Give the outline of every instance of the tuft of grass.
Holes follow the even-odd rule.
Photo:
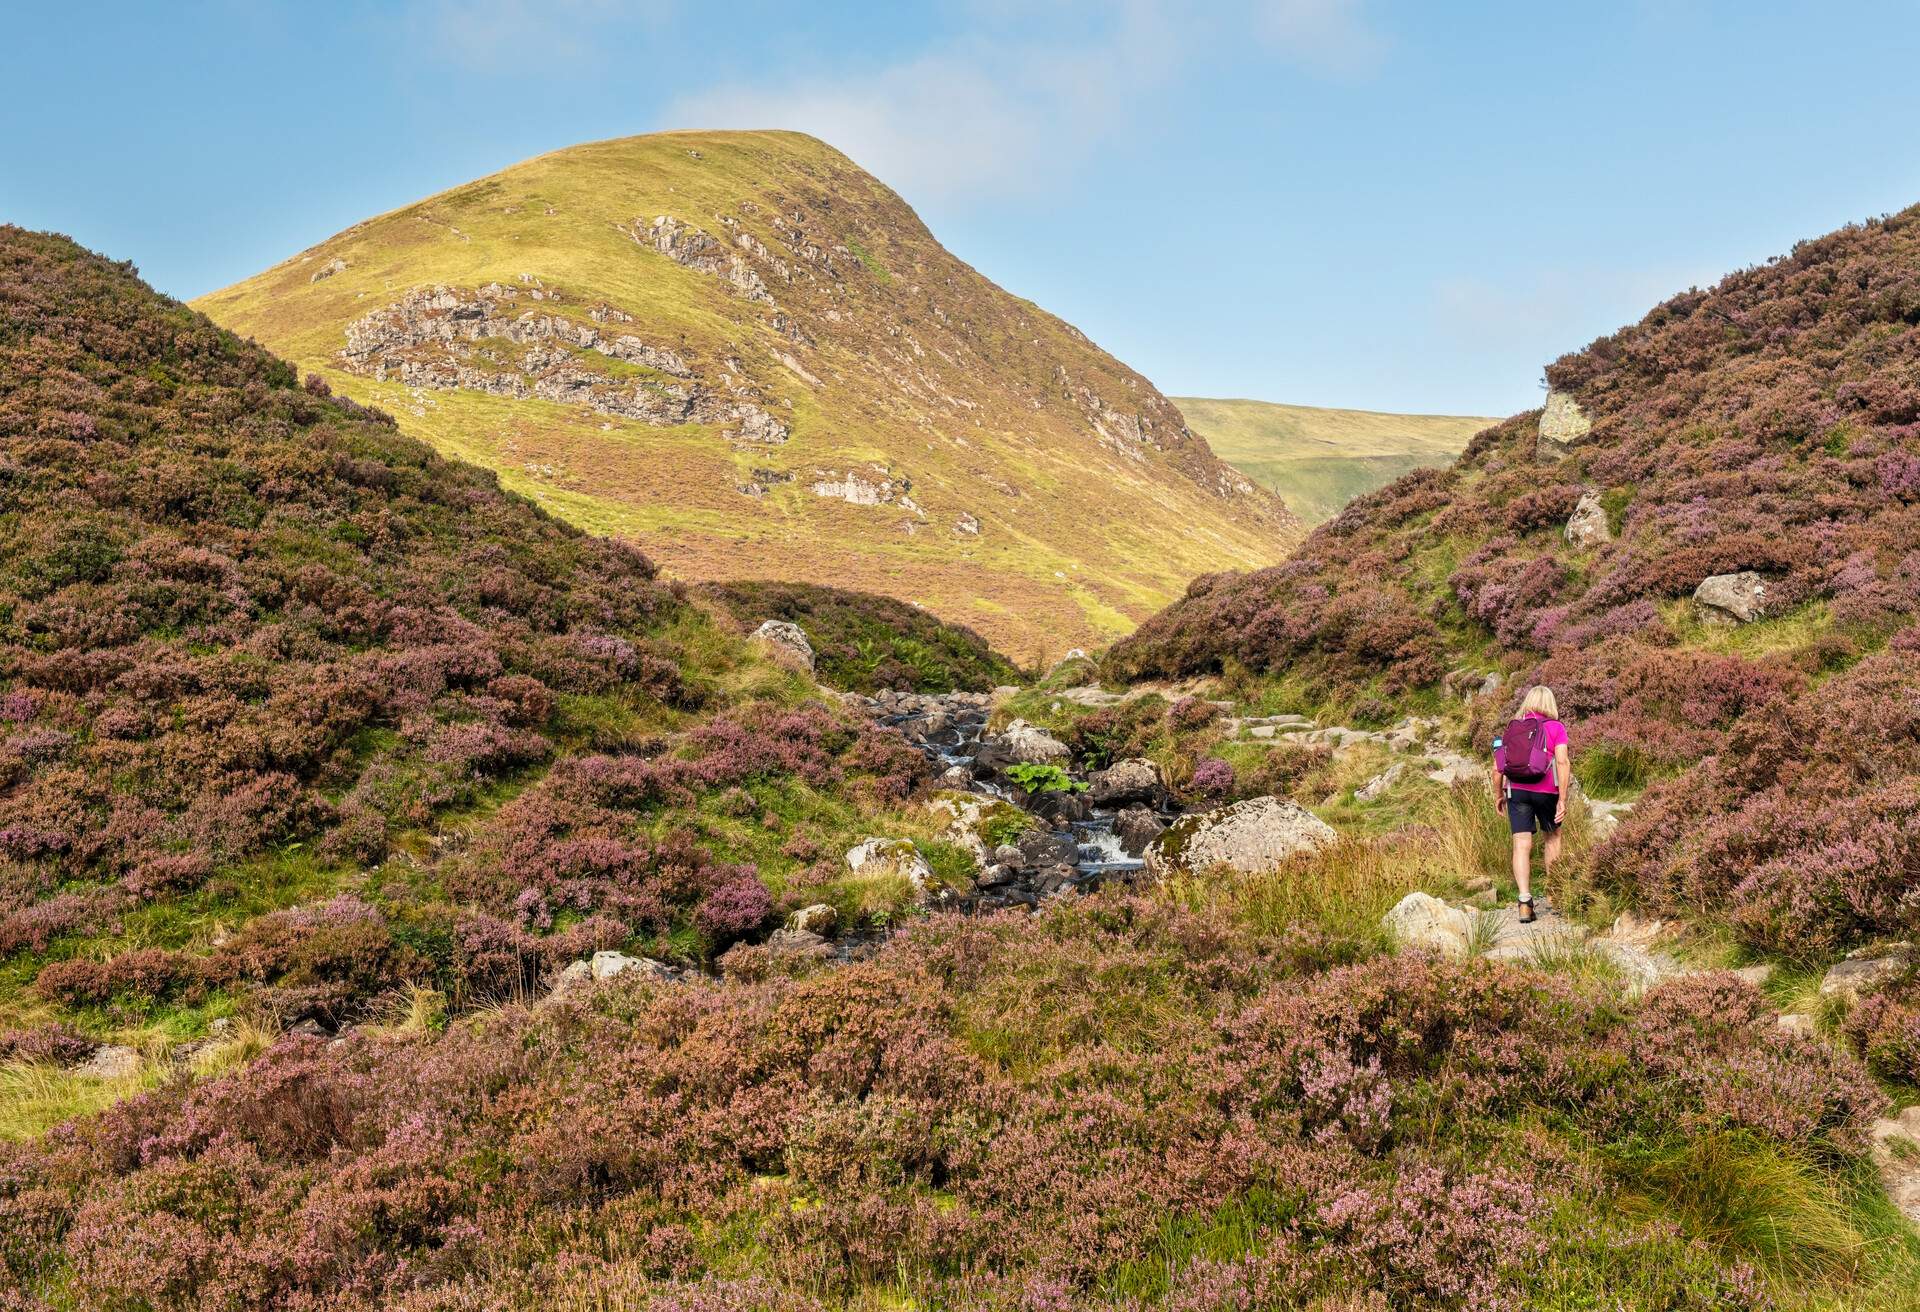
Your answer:
[[[94,1114],[123,1099],[156,1086],[162,1079],[160,1070],[146,1061],[129,1075],[108,1079],[97,1078],[44,1062],[0,1064],[0,1142],[32,1138],[72,1118]]]
[[[1753,1264],[1768,1274],[1793,1285],[1842,1282],[1862,1275],[1874,1247],[1845,1183],[1805,1156],[1739,1131],[1724,1131],[1675,1142],[1612,1149],[1607,1155],[1609,1169],[1640,1206],[1653,1206],[1679,1224],[1688,1237]]]
[[[1403,851],[1396,845],[1348,837],[1317,851],[1298,855],[1267,874],[1239,875],[1228,872],[1173,877],[1160,884],[1163,894],[1190,908],[1224,904],[1248,926],[1262,933],[1280,933],[1295,925],[1314,925],[1333,935],[1354,939],[1378,947],[1386,947],[1386,936],[1380,922],[1388,910],[1419,882],[1409,874]]]

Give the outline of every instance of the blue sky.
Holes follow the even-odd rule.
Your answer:
[[[0,57],[0,220],[58,230],[139,267],[161,289],[187,298],[237,280],[362,218],[544,151],[585,140],[677,127],[792,126],[822,135],[897,187],[952,250],[1002,284],[1069,319],[1169,391],[1387,409],[1502,414],[1537,403],[1540,365],[1681,290],[1842,224],[1920,202],[1920,4],[1677,0],[1582,4],[1350,0],[957,0],[920,4],[665,0],[416,0],[308,5],[177,0],[174,4],[9,5]]]

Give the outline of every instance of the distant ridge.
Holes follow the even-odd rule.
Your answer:
[[[1312,525],[1328,519],[1349,502],[1415,469],[1445,465],[1459,454],[1474,434],[1499,421],[1488,417],[1397,413],[1293,405],[1255,400],[1180,397],[1175,399],[1196,433],[1205,438],[1215,453],[1258,483],[1280,495],[1303,522]]]

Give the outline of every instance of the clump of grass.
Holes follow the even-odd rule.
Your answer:
[[[1403,849],[1396,845],[1347,837],[1322,849],[1293,857],[1271,872],[1257,875],[1213,874],[1174,877],[1162,883],[1165,894],[1192,908],[1224,904],[1245,924],[1260,933],[1277,933],[1296,925],[1316,926],[1335,936],[1353,938],[1384,947],[1387,939],[1380,923],[1387,911],[1419,881],[1409,873]]]
[[[146,1062],[127,1075],[104,1079],[42,1061],[0,1065],[0,1141],[33,1138],[50,1128],[75,1117],[93,1114],[161,1082],[160,1072]]]
[[[1682,1141],[1617,1150],[1609,1155],[1609,1168],[1630,1193],[1674,1219],[1689,1237],[1751,1262],[1772,1276],[1795,1285],[1848,1280],[1860,1274],[1873,1246],[1845,1189],[1815,1163],[1783,1145],[1766,1143],[1744,1132],[1716,1132]]]
[[[1511,835],[1506,819],[1494,808],[1487,788],[1476,782],[1457,784],[1437,804],[1435,819],[1439,835],[1437,850],[1443,863],[1456,880],[1465,883],[1487,878],[1498,882],[1506,878],[1510,870]]]

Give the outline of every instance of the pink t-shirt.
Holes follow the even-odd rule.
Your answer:
[[[1553,759],[1557,748],[1569,746],[1569,740],[1564,724],[1558,720],[1548,719],[1542,732],[1542,738],[1549,755],[1549,772],[1547,777],[1529,784],[1508,783],[1509,791],[1517,789],[1522,791],[1552,793],[1558,793],[1557,764]],[[1495,768],[1504,772],[1504,745],[1495,750]],[[1528,717],[1546,719],[1540,712],[1527,712]]]

